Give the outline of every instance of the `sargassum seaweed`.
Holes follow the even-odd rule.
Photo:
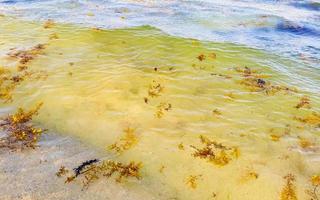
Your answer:
[[[200,137],[201,143],[205,145],[204,147],[200,148],[196,147],[192,145],[191,146],[195,151],[192,155],[195,157],[207,160],[207,161],[212,163],[216,165],[222,166],[226,165],[231,161],[238,158],[240,154],[239,148],[235,147],[228,147],[217,142],[211,140],[206,137],[201,135]]]
[[[36,128],[31,122],[34,115],[37,115],[39,110],[43,103],[40,103],[33,109],[29,111],[25,111],[20,107],[17,112],[2,119],[0,126],[0,128],[6,132],[6,136],[0,139],[0,148],[6,148],[14,150],[16,149],[35,148],[40,137],[41,137],[42,133],[46,131],[40,128]]]
[[[109,150],[113,150],[120,154],[127,150],[128,150],[134,146],[138,142],[138,138],[135,132],[135,129],[129,127],[125,129],[124,130],[124,136],[122,136],[119,140],[108,147]]]
[[[132,161],[127,164],[110,160],[105,160],[93,159],[84,162],[80,165],[78,167],[74,168],[72,172],[68,174],[66,173],[60,174],[63,176],[67,176],[65,182],[65,183],[69,183],[79,179],[82,183],[84,189],[88,189],[88,187],[96,181],[103,177],[109,178],[115,175],[118,183],[122,182],[126,179],[131,178],[141,179],[140,171],[142,167],[142,163],[138,162]],[[57,173],[61,172],[61,167]],[[66,170],[68,169],[63,169]]]
[[[283,187],[280,195],[280,199],[283,200],[297,200],[296,191],[295,193],[296,188],[294,184],[295,180],[295,179],[294,175],[290,174],[287,175],[283,177],[285,179],[285,183],[284,187]]]

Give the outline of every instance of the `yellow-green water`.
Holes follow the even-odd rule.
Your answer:
[[[211,43],[169,36],[156,29],[147,26],[128,29],[110,30],[101,30],[56,24],[46,30],[41,23],[25,22],[5,17],[0,17],[0,65],[14,72],[19,63],[7,55],[11,48],[29,49],[39,44],[46,44],[45,49],[27,64],[28,70],[35,71],[43,70],[44,78],[24,80],[13,92],[13,102],[0,104],[2,108],[13,107],[30,108],[40,102],[44,103],[36,120],[41,126],[64,134],[71,135],[117,159],[123,161],[141,161],[143,165],[141,181],[122,183],[134,191],[141,186],[145,187],[159,199],[279,199],[286,184],[284,177],[289,174],[295,176],[294,189],[298,199],[310,199],[306,191],[313,189],[310,180],[311,176],[320,173],[319,122],[313,113],[319,113],[319,94],[308,92],[295,79],[277,71],[267,64],[283,63],[292,64],[278,57],[256,50],[225,43]],[[221,166],[192,155],[196,150],[190,146],[202,147],[199,139],[200,135],[230,147],[237,147],[240,153],[238,158],[233,157],[228,164]],[[240,84],[244,77],[242,73],[235,71],[237,67],[242,69],[246,66],[260,72],[264,79],[274,84],[294,88],[294,91],[280,91],[274,94],[263,92],[252,92],[250,87]],[[120,154],[107,148],[124,137],[124,130],[128,128],[132,128],[136,137],[136,142]],[[307,96],[311,102],[311,108],[295,108],[302,96]],[[148,93],[150,87],[159,85],[164,88],[157,97],[151,97]],[[196,186],[192,188],[188,182],[189,176],[197,176]],[[162,117],[156,116],[161,103],[165,103]],[[304,123],[294,118],[306,118],[310,117],[315,120]],[[279,141],[274,141],[271,135],[279,136]],[[196,57],[204,55],[205,59],[201,61]],[[164,108],[171,104],[171,108],[167,111]],[[216,58],[212,57],[212,53],[216,53]],[[53,39],[52,34],[58,36]]]

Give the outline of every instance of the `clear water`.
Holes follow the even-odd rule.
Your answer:
[[[21,107],[31,107],[38,102],[45,103],[36,120],[42,126],[60,134],[76,138],[100,152],[105,156],[124,161],[134,160],[143,162],[143,179],[122,184],[128,194],[137,193],[144,199],[150,199],[150,195],[158,199],[279,199],[285,184],[284,176],[291,173],[296,177],[295,190],[298,199],[307,199],[311,197],[304,191],[312,189],[310,177],[319,173],[319,122],[316,114],[320,113],[318,32],[319,26],[319,11],[317,6],[310,8],[306,2],[284,2],[262,1],[250,2],[228,1],[221,2],[191,1],[58,1],[2,1],[0,10],[5,16],[0,17],[0,65],[13,71],[18,64],[16,60],[7,56],[11,48],[28,49],[40,43],[47,44],[43,54],[38,56],[27,65],[32,71],[43,70],[48,78],[24,81],[14,90],[12,103],[1,103],[2,109]],[[192,156],[195,150],[191,146],[201,147],[200,134],[227,146],[239,148],[240,156],[233,159],[226,165],[220,166]],[[254,91],[243,83],[244,75],[235,69],[246,66],[260,72],[260,77],[272,84],[295,89],[288,91],[282,90],[274,94],[268,94],[264,91]],[[119,155],[107,148],[122,137],[126,128],[134,128],[137,140],[133,146]],[[303,96],[308,96],[311,102],[311,108],[294,108]],[[148,93],[151,86],[159,84],[164,88],[158,97],[151,97]],[[198,176],[196,188],[191,187],[186,181],[190,175]],[[91,191],[105,187],[118,184],[111,182],[99,182]],[[42,22],[49,18],[58,23],[45,30]],[[161,103],[172,107],[167,111],[162,108],[163,116],[158,116]],[[67,192],[78,193],[79,189],[71,186]],[[118,194],[109,198],[122,199],[120,188]],[[80,197],[92,200],[91,195]],[[296,119],[310,119],[304,123]],[[39,193],[51,192],[43,188]],[[303,141],[308,141],[308,146],[303,145]],[[58,37],[50,39],[53,33]],[[184,148],[179,148],[179,144],[183,144]],[[203,60],[198,58],[205,55]]]

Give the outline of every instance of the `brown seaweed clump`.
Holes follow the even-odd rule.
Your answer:
[[[49,38],[50,40],[59,39],[59,36],[55,33],[53,33],[49,35]]]
[[[42,71],[34,72],[25,70],[23,71],[19,71],[16,73],[10,71],[3,68],[1,68],[0,71],[0,97],[4,102],[8,102],[12,101],[12,94],[13,92],[19,84],[24,81],[31,78],[35,80],[37,80],[41,78],[46,78],[47,76],[46,72]]]
[[[157,97],[159,97],[163,91],[164,90],[164,86],[163,86],[159,83],[157,81],[153,80],[152,84],[149,85],[148,94],[148,96],[152,98]]]
[[[295,107],[295,108],[299,109],[304,107],[308,109],[312,108],[311,107],[310,103],[310,99],[307,97],[302,97],[299,102]]]
[[[283,177],[286,180],[285,185],[282,189],[280,196],[280,199],[283,200],[297,200],[296,191],[295,193],[296,188],[294,184],[295,180],[295,179],[294,175],[290,174],[287,175]]]
[[[226,79],[232,79],[232,77],[228,75],[221,74],[217,73],[212,73],[209,75],[220,77]]]
[[[203,177],[201,176],[203,175],[191,175],[187,177],[185,183],[186,181],[186,183],[190,188],[195,189],[197,188],[199,178]]]
[[[320,114],[315,112],[312,112],[312,113],[305,117],[294,117],[294,119],[303,123],[314,126],[319,127],[320,127]]]
[[[20,107],[17,112],[2,119],[0,126],[0,128],[6,132],[6,136],[0,139],[0,148],[16,149],[35,148],[39,139],[44,131],[47,131],[40,128],[36,128],[31,122],[33,116],[38,114],[38,111],[42,105],[42,102],[33,109],[29,111],[25,111]]]
[[[258,179],[259,175],[257,172],[252,169],[250,169],[248,168],[241,177],[240,182],[244,183],[250,181],[250,180],[254,180]]]
[[[297,92],[296,88],[291,88],[284,86],[279,85],[275,85],[265,79],[269,77],[268,75],[264,75],[259,73],[259,72],[248,67],[243,67],[245,68],[235,68],[235,71],[239,73],[244,77],[240,82],[240,84],[246,86],[252,92],[263,92],[268,95],[274,95],[279,92],[283,91],[284,92]]]
[[[69,172],[68,168],[67,170],[65,166],[61,166],[56,174],[57,177],[61,177],[65,175]]]
[[[157,109],[155,115],[158,118],[162,118],[164,116],[165,112],[167,112],[171,110],[172,109],[172,105],[169,103],[165,102],[161,102],[157,107]]]
[[[4,100],[6,102],[10,101],[12,98],[12,96],[11,91],[14,90],[16,84],[12,84],[15,83],[11,80],[16,80],[11,78],[11,72],[8,70],[2,67],[0,69],[0,99]]]
[[[103,177],[109,178],[115,175],[117,182],[122,182],[126,179],[131,178],[141,179],[140,171],[142,167],[142,163],[137,163],[132,161],[128,164],[123,164],[123,163],[110,160],[103,160],[101,161],[97,159],[93,159],[84,162],[73,170],[71,174],[70,172],[66,178],[65,183],[69,183],[79,179],[83,185],[83,189],[87,189],[91,184]],[[64,177],[67,174],[63,174]]]
[[[267,81],[261,78],[250,77],[246,77],[239,83],[249,88],[250,91],[253,92],[263,92],[268,95],[274,95],[279,92],[283,91],[284,92],[297,92],[296,89],[291,88],[283,86],[278,85],[274,85]]]
[[[45,49],[45,44],[39,44],[29,49],[25,50],[13,50],[12,52],[8,53],[8,56],[12,57],[10,58],[14,58],[18,59],[20,64],[24,65],[35,59],[38,55],[43,54],[43,50]]]
[[[0,99],[4,101],[4,103],[11,102],[13,99],[13,93],[17,86],[23,82],[24,81],[30,79],[34,80],[38,80],[43,78],[47,78],[47,75],[45,71],[41,71],[35,72],[27,70],[26,68],[21,70],[20,67],[21,67],[20,65],[16,73],[13,72],[4,68],[0,68]]]
[[[206,56],[203,54],[199,54],[201,55],[197,56],[197,59],[200,61],[202,61],[206,59]]]
[[[0,68],[0,99],[4,101],[5,103],[13,100],[12,98],[12,94],[13,92],[19,84],[24,81],[31,78],[35,80],[37,80],[41,78],[46,78],[47,76],[46,72],[44,71],[32,71],[28,70],[28,68],[27,64],[40,54],[42,54],[45,47],[45,45],[43,44],[39,44],[27,50],[18,50],[14,49],[7,55],[10,57],[18,60],[19,64],[16,71],[6,69],[3,67]]]
[[[48,29],[48,28],[52,28],[55,24],[53,20],[51,19],[47,19],[49,20],[45,21],[44,25],[43,23],[43,28]]]
[[[199,158],[204,159],[216,165],[222,166],[226,165],[231,161],[234,159],[238,158],[240,153],[238,148],[236,147],[229,147],[225,146],[220,143],[211,140],[203,136],[200,136],[201,143],[205,145],[204,147],[200,148],[193,146],[191,146],[195,151],[192,155]]]
[[[129,127],[125,129],[124,130],[124,136],[120,138],[121,139],[117,142],[113,144],[108,147],[109,150],[113,150],[120,154],[127,150],[128,150],[134,146],[138,141],[138,139],[135,132],[135,129]]]

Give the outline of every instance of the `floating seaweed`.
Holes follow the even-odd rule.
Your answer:
[[[210,58],[215,59],[217,58],[217,55],[214,53],[210,53],[209,56]]]
[[[209,197],[212,199],[216,199],[217,195],[215,192],[212,192],[211,196]]]
[[[164,89],[164,88],[161,84],[154,80],[153,80],[151,85],[149,85],[148,94],[149,96],[153,98],[153,97],[157,97],[160,96]]]
[[[161,102],[157,107],[157,109],[155,115],[158,118],[162,118],[165,112],[167,112],[171,110],[172,109],[172,105],[169,103],[165,102]]]
[[[213,115],[218,116],[222,115],[221,111],[218,109],[214,109],[212,112]]]
[[[261,74],[258,70],[252,69],[246,66],[243,68],[239,67],[235,67],[234,70],[240,74],[241,76],[246,77],[251,77],[259,79],[259,78],[261,79],[265,78],[269,78],[270,76],[265,74]]]
[[[299,100],[301,101],[295,106],[295,108],[299,109],[303,107],[308,108],[308,109],[311,108],[310,101],[311,100],[307,97],[303,97]]]
[[[234,159],[238,158],[240,153],[239,149],[236,147],[228,147],[216,142],[209,139],[203,136],[200,136],[201,143],[205,145],[205,147],[199,148],[196,147],[191,145],[191,147],[196,150],[195,151],[192,155],[199,158],[204,159],[216,165],[223,166],[227,164]]]
[[[144,97],[144,101],[147,105],[149,101],[150,100],[146,97]]]
[[[61,176],[67,176],[65,182],[66,183],[70,183],[78,179],[80,179],[83,185],[83,189],[87,189],[90,185],[99,179],[103,177],[109,178],[116,174],[116,182],[121,182],[125,179],[131,178],[141,179],[140,171],[142,167],[142,163],[137,163],[132,161],[128,164],[123,164],[123,163],[110,160],[103,160],[99,161],[98,159],[93,159],[84,162],[73,170],[73,172],[68,174],[64,174]]]
[[[312,145],[313,147],[313,143],[306,139],[307,138],[298,137],[299,141],[299,146],[304,149],[307,149],[311,147]]]
[[[197,59],[200,61],[202,61],[206,59],[206,56],[203,54],[199,54],[201,55],[197,56]]]
[[[197,70],[203,70],[207,68],[204,66],[197,66],[196,64],[192,64],[192,67]]]
[[[211,73],[212,76],[215,76],[220,77],[226,79],[231,79],[232,77],[228,75],[220,74],[215,73]]]
[[[37,56],[41,54],[43,54],[43,50],[45,49],[45,44],[39,44],[27,50],[13,50],[13,51],[6,54],[12,58],[14,58],[19,59],[19,63],[23,65],[24,65],[31,61]]]
[[[282,130],[281,133],[274,133],[276,132],[275,128],[271,128],[270,131],[270,135],[269,135],[271,140],[275,142],[277,142],[284,136],[290,135],[291,129],[290,125],[288,123],[284,128],[283,132]]]
[[[18,73],[19,72],[27,70],[29,68],[25,65],[19,65],[17,68]]]
[[[294,119],[303,123],[316,126],[320,127],[320,114],[315,112],[313,112],[306,117],[294,117]]]
[[[243,182],[247,182],[251,180],[255,180],[258,179],[259,175],[256,171],[250,168],[247,168],[244,173],[243,175],[242,173],[241,180],[239,181]]]
[[[187,177],[185,183],[186,181],[186,183],[190,188],[195,189],[197,188],[198,183],[197,183],[200,177],[201,179],[202,175],[191,175]]]
[[[178,149],[183,150],[185,149],[183,143],[181,143],[178,145]]]
[[[109,146],[108,149],[113,150],[120,154],[129,149],[133,147],[138,141],[138,139],[135,133],[135,129],[129,127],[125,129],[124,130],[124,135],[125,136],[121,137],[119,141]]]
[[[278,142],[280,140],[281,136],[279,135],[271,134],[270,137],[271,140],[275,142]]]
[[[306,190],[306,192],[311,198],[311,200],[319,200],[318,195],[318,188],[320,185],[320,177],[319,175],[315,175],[311,177],[310,181],[313,188],[312,190]]]
[[[296,191],[295,193],[296,188],[294,184],[295,180],[295,179],[294,175],[290,174],[287,175],[283,177],[286,180],[285,185],[282,189],[280,196],[280,199],[283,200],[297,200]]]
[[[259,72],[248,67],[240,68],[239,67],[234,69],[244,77],[240,82],[241,85],[246,85],[244,86],[248,87],[251,92],[265,92],[265,94],[269,95],[273,95],[277,93],[282,91],[287,92],[296,92],[298,91],[294,88],[290,88],[285,86],[275,85],[268,81],[264,79],[269,77],[267,76],[269,75],[265,75],[258,73]]]
[[[260,78],[250,77],[246,77],[239,83],[246,86],[250,88],[250,91],[255,92],[265,92],[265,94],[269,95],[273,95],[277,93],[282,91],[287,92],[297,92],[297,90],[296,89],[278,85],[273,85],[269,82],[265,80]]]
[[[48,29],[48,28],[52,28],[55,24],[53,20],[51,19],[47,19],[49,20],[45,21],[44,25],[43,23],[43,28]]]
[[[49,35],[49,38],[50,40],[59,39],[59,36],[55,33],[53,33]]]
[[[11,91],[14,90],[16,84],[12,83],[11,72],[8,70],[2,67],[0,69],[0,98],[6,102],[12,100],[12,96]]]
[[[162,164],[159,170],[160,173],[163,173],[165,168],[164,164],[163,166]]]
[[[12,95],[13,92],[19,84],[27,79],[31,78],[36,80],[41,78],[45,78],[48,76],[47,75],[44,71],[40,71],[36,72],[28,71],[26,66],[24,65],[20,65],[22,66],[19,66],[16,73],[13,72],[2,67],[0,67],[0,99],[4,101],[5,103],[9,102],[13,100]]]
[[[0,139],[0,147],[3,148],[14,149],[35,148],[39,139],[44,131],[47,131],[40,128],[35,128],[31,121],[34,115],[37,115],[39,110],[43,103],[40,103],[33,109],[29,111],[25,111],[20,107],[17,112],[2,119],[2,123],[0,124],[0,128],[4,130],[7,134],[5,137]]]
[[[234,98],[235,100],[235,94],[234,96],[233,92],[229,92],[229,93],[223,95],[227,97],[228,97],[228,98],[233,100]]]

